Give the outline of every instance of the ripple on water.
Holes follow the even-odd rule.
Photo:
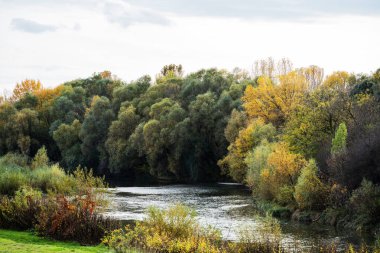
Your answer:
[[[159,208],[167,208],[169,204],[180,203],[185,204],[195,209],[198,215],[199,222],[203,225],[209,225],[221,230],[223,238],[227,240],[238,240],[238,232],[241,228],[257,231],[263,224],[262,220],[256,216],[253,207],[253,201],[248,189],[239,184],[231,183],[219,183],[221,184],[195,186],[183,185],[178,185],[147,187],[120,187],[111,189],[109,196],[112,206],[104,215],[120,220],[142,220],[145,216],[145,210],[150,206],[156,206]],[[329,243],[333,242],[339,245],[351,238],[346,234],[339,234],[330,227],[322,227],[318,225],[315,229],[311,226],[297,225],[290,223],[282,223],[283,237],[282,243],[285,245],[296,244],[301,247],[308,247],[317,240]]]

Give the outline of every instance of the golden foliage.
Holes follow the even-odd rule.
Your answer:
[[[21,99],[24,95],[28,93],[32,93],[35,91],[42,89],[42,85],[40,81],[38,80],[28,79],[26,79],[20,83],[17,83],[15,89],[14,87],[13,93],[12,100],[16,100],[14,101]]]
[[[111,71],[106,70],[104,71],[103,71],[99,73],[102,78],[104,79],[109,78],[107,79],[111,79],[112,75]]]
[[[335,71],[337,72],[333,72],[331,75],[327,76],[327,77],[323,83],[324,86],[335,89],[339,90],[343,88],[347,88],[347,87],[349,84],[350,75],[348,72],[342,71]]]
[[[290,152],[288,144],[284,142],[280,142],[275,145],[273,149],[274,150],[268,157],[268,165],[273,168],[274,176],[276,180],[279,184],[286,184],[295,185],[298,176],[302,168],[306,165],[306,161],[301,155]]]
[[[236,139],[228,148],[229,152],[228,155],[218,162],[219,166],[221,166],[224,170],[229,171],[230,176],[241,183],[244,180],[247,169],[247,166],[245,162],[245,158],[249,151],[256,145],[260,142],[260,139],[256,140],[255,139],[253,134],[266,124],[264,122],[262,119],[256,119],[251,122],[248,127],[239,131],[238,137]]]
[[[252,118],[263,118],[266,122],[270,122],[276,125],[281,125],[285,120],[294,106],[298,104],[300,100],[307,90],[307,84],[304,76],[294,71],[293,71],[279,77],[279,84],[277,85],[273,84],[268,77],[260,77],[258,80],[258,87],[247,86],[243,97],[244,107],[248,115]]]

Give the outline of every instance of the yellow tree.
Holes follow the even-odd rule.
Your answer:
[[[218,165],[226,172],[235,180],[241,182],[245,180],[247,169],[247,165],[245,159],[249,151],[253,149],[256,146],[264,139],[272,140],[276,133],[275,128],[270,124],[265,124],[264,119],[255,119],[250,122],[247,127],[239,131],[238,135],[234,142],[230,144],[228,148],[229,152],[228,155],[218,162]]]
[[[289,145],[284,142],[279,142],[273,147],[273,151],[268,157],[268,164],[273,170],[273,174],[277,182],[282,185],[285,184],[291,185],[295,185],[298,177],[301,170],[305,165],[306,161],[301,155],[293,153],[289,150]]]
[[[350,79],[350,75],[348,72],[342,71],[335,71],[337,72],[333,72],[331,75],[327,76],[326,80],[323,83],[323,85],[329,88],[337,89],[338,90],[345,89],[348,87]]]
[[[40,118],[43,119],[43,120],[47,127],[49,126],[51,122],[50,117],[51,116],[49,112],[54,101],[62,92],[65,88],[64,84],[54,88],[43,88],[36,90],[33,91],[33,95],[37,98],[37,105],[36,109],[39,114]]]
[[[258,117],[277,126],[282,125],[294,106],[297,105],[307,90],[307,85],[305,77],[297,72],[293,71],[279,77],[279,84],[275,85],[268,77],[259,77],[257,87],[247,86],[243,97],[244,107],[249,117],[254,118]]]
[[[280,204],[288,204],[294,202],[294,187],[297,183],[297,179],[302,169],[305,165],[306,161],[301,155],[293,153],[289,150],[289,145],[284,142],[281,142],[274,144],[272,153],[270,153],[267,159],[267,169],[263,170],[261,176],[261,181],[270,184],[264,187]]]
[[[110,71],[106,70],[104,71],[99,73],[102,78],[105,79],[107,78],[110,79],[112,78],[112,73]]]
[[[20,83],[17,83],[16,86],[13,91],[12,100],[16,101],[23,97],[24,95],[28,93],[32,93],[35,91],[42,89],[42,85],[40,81],[38,80],[26,79]]]

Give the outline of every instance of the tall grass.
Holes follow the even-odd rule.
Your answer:
[[[94,177],[91,171],[85,169],[79,168],[71,174],[67,174],[59,165],[55,164],[52,165],[44,164],[39,167],[29,165],[26,157],[18,154],[8,154],[0,158],[0,195],[14,195],[16,191],[24,187],[31,187],[35,189],[38,189],[45,193],[52,192],[58,194],[62,194],[69,195],[78,193],[78,191],[82,191],[88,187],[106,188],[106,185],[103,178]]]

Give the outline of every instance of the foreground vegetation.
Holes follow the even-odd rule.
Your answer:
[[[46,151],[42,147],[30,163],[24,156],[9,154],[0,159],[0,228],[26,230],[33,229],[40,235],[60,240],[68,240],[80,242],[81,244],[92,245],[98,244],[105,233],[117,227],[117,223],[103,217],[99,214],[106,204],[103,194],[105,186],[104,179],[93,176],[91,171],[78,169],[71,174],[67,174],[57,165],[50,165],[47,158]]]
[[[77,253],[103,253],[110,252],[106,247],[102,246],[81,246],[77,243],[63,242],[55,241],[39,237],[31,232],[25,232],[6,230],[0,230],[0,253],[25,253],[30,252],[49,253],[53,252],[70,253],[74,252]]]
[[[162,210],[152,207],[147,211],[147,216],[143,221],[139,222],[133,227],[127,226],[123,229],[119,229],[115,230],[103,239],[103,243],[107,245],[118,253],[129,252],[129,248],[137,248],[149,252],[160,252],[175,253],[179,252],[190,253],[194,252],[201,253],[226,253],[230,252],[243,253],[259,253],[288,252],[333,253],[337,252],[358,253],[380,253],[380,248],[375,247],[371,248],[364,246],[357,248],[351,245],[347,245],[345,249],[338,249],[333,245],[315,245],[308,249],[295,245],[283,245],[281,228],[277,220],[269,216],[264,221],[264,225],[255,231],[247,228],[241,228],[238,242],[231,242],[223,241],[221,235],[220,231],[211,227],[203,227],[197,222],[195,212],[191,209],[180,204],[170,206],[167,210]]]

